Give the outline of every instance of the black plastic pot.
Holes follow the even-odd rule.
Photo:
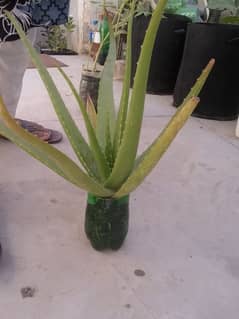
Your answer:
[[[100,251],[107,249],[117,250],[121,247],[125,239],[128,232],[129,214],[129,196],[126,196],[119,199],[109,198],[103,198],[88,194],[88,198],[87,203],[85,219],[85,232],[87,236],[90,241],[93,248]]]
[[[87,102],[87,97],[90,96],[92,100],[96,110],[97,112],[97,106],[98,94],[100,78],[100,71],[94,71],[94,72],[90,70],[83,70],[82,72],[80,86],[80,91],[79,93],[81,97],[85,104],[86,106]]]
[[[200,102],[193,115],[199,117],[218,120],[232,120],[238,117],[239,103],[239,90],[238,86],[239,64],[239,26],[233,25],[195,23],[188,26],[188,28],[183,57],[174,92],[174,105],[179,106],[193,85],[202,70],[211,58],[215,58],[216,62],[214,67],[205,85],[200,94]]]
[[[147,89],[147,93],[158,94],[168,94],[172,93],[176,82],[178,72],[180,65],[183,52],[185,38],[187,25],[191,20],[185,16],[169,14],[164,18],[162,18],[158,31],[153,51],[150,68]],[[134,18],[132,34],[132,64],[131,85],[133,85],[133,79],[135,75],[137,64],[145,34],[147,28],[151,17],[149,16],[140,15]]]

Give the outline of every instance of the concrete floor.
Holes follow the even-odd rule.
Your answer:
[[[236,122],[220,122],[191,118],[155,170],[131,197],[130,231],[123,247],[117,252],[100,253],[93,250],[86,238],[83,229],[86,194],[63,180],[7,141],[0,140],[1,157],[0,166],[1,175],[0,188],[0,239],[4,250],[0,265],[0,318],[5,319],[190,319],[218,319],[237,318],[239,311],[239,252],[238,248],[239,232],[239,140],[234,137]],[[35,70],[28,70],[25,78],[23,92],[18,111],[18,117],[35,120],[47,126],[61,130],[49,101]],[[168,96],[147,96],[144,123],[140,148],[147,146],[163,127],[175,110],[171,105],[172,98]],[[50,69],[79,125],[84,126],[81,117],[71,94],[56,70]],[[69,66],[66,70],[78,86],[84,57],[61,57]],[[23,298],[20,290],[25,287],[32,287],[35,293],[33,298]],[[68,142],[65,138],[58,147],[72,155]],[[122,83],[115,82],[117,101]],[[144,276],[135,276],[135,269],[144,270]]]

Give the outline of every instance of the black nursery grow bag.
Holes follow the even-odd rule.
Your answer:
[[[182,57],[185,39],[187,24],[192,21],[184,16],[171,14],[167,14],[161,21],[157,34],[151,61],[147,89],[147,93],[158,94],[168,94],[172,93],[175,85]],[[146,30],[150,21],[151,16],[140,15],[134,18],[132,34],[132,58],[131,81],[131,85],[133,85],[133,80],[135,75],[137,64],[139,57]]]
[[[197,78],[202,70],[211,58],[215,58],[216,62],[214,67],[203,89],[200,94],[200,103],[192,115],[204,118],[219,120],[232,120],[238,117],[239,99],[239,89],[238,85],[239,65],[239,26],[236,25],[195,23],[188,26],[184,52],[174,92],[174,105],[179,106]]]

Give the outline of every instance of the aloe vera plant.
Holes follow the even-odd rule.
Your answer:
[[[158,162],[180,129],[184,124],[200,100],[197,97],[213,66],[214,60],[210,61],[187,96],[182,104],[162,132],[143,153],[137,157],[137,151],[142,123],[147,79],[152,51],[156,34],[167,0],[161,0],[154,11],[145,38],[142,48],[131,96],[130,95],[131,47],[131,34],[134,5],[132,5],[127,37],[127,46],[126,69],[119,111],[116,115],[114,104],[113,89],[113,73],[116,51],[114,33],[110,30],[110,50],[102,74],[99,91],[98,106],[98,113],[96,114],[90,100],[86,108],[72,83],[62,69],[60,71],[71,89],[78,103],[84,119],[88,135],[88,142],[82,135],[66,107],[62,98],[51,77],[39,58],[38,54],[31,45],[16,21],[8,12],[7,14],[16,26],[20,36],[39,72],[48,92],[57,115],[68,138],[82,166],[79,166],[62,152],[31,135],[16,124],[7,111],[2,99],[0,99],[0,134],[5,136],[31,155],[40,161],[65,179],[88,192],[88,204],[86,212],[86,219],[85,230],[93,246],[97,249],[111,248],[116,249],[120,247],[127,233],[128,227],[128,197],[152,170]]]

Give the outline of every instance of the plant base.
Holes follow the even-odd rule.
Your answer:
[[[100,79],[100,71],[82,71],[82,73],[80,85],[80,95],[86,106],[87,101],[87,97],[90,96],[95,107],[95,108],[97,112],[97,104],[99,87]]]
[[[85,219],[85,231],[87,236],[90,241],[93,248],[100,251],[107,249],[117,250],[121,247],[125,239],[128,232],[129,212],[129,195],[119,199],[109,198],[102,198],[94,196],[95,195],[88,194],[88,198],[87,203]]]

